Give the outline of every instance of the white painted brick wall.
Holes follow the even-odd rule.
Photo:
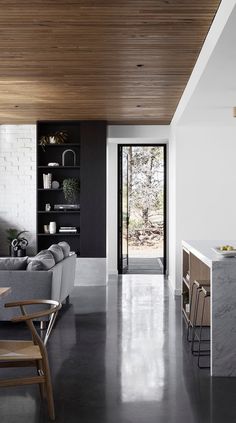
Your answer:
[[[6,228],[16,228],[20,230],[29,230],[27,237],[30,243],[27,250],[28,254],[34,254],[36,249],[36,125],[1,125],[0,128],[0,255],[8,254],[8,245],[6,241]]]

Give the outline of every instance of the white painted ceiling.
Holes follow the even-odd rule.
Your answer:
[[[203,124],[228,125],[236,126],[236,118],[233,117],[233,109],[236,105],[236,7],[235,5],[213,50],[202,74],[187,104],[178,121],[178,124],[183,125]]]

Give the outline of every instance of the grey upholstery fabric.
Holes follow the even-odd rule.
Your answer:
[[[67,242],[63,241],[59,242],[58,245],[62,248],[64,256],[64,257],[68,257],[70,252],[70,246]]]
[[[15,308],[4,308],[4,302],[14,301],[28,299],[51,299],[63,302],[71,292],[74,286],[74,278],[76,262],[76,254],[73,254],[58,263],[49,270],[37,271],[0,271],[0,287],[11,287],[12,292],[0,302],[0,321],[9,320],[15,315],[19,315],[20,311]],[[31,310],[29,307],[29,311],[33,311],[33,307]],[[34,308],[35,312],[37,309]]]
[[[5,258],[1,258],[0,261],[0,270],[25,270],[27,266],[28,262],[28,257],[16,258],[12,257],[9,257]]]
[[[47,266],[47,261],[46,263],[42,261],[38,260],[31,260],[28,265],[27,267],[27,271],[38,271],[47,270],[51,268],[51,265],[48,269]]]
[[[74,285],[75,277],[76,263],[75,254],[73,254],[63,260],[62,274],[62,281],[60,293],[60,297],[62,298],[66,298],[69,292],[71,293],[73,289]]]
[[[20,315],[21,313],[20,309],[16,307],[12,308],[5,308],[4,303],[21,300],[34,299],[51,299],[52,281],[52,273],[49,271],[34,272],[26,271],[0,271],[0,286],[3,287],[4,286],[11,287],[11,293],[4,298],[4,300],[0,301],[0,321],[10,320],[14,316]],[[37,311],[37,307],[31,308],[26,309],[31,312]]]
[[[27,270],[29,271],[48,270],[52,268],[55,264],[55,260],[53,255],[51,251],[47,250],[41,250],[37,255],[33,257],[28,259],[28,263]]]
[[[53,244],[47,249],[53,254],[55,262],[56,263],[60,262],[64,257],[64,253],[62,247],[58,244]]]

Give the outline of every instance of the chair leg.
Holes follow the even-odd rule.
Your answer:
[[[40,330],[46,330],[47,326],[48,321],[47,323],[47,321],[42,321],[41,319],[40,324]]]
[[[46,346],[48,340],[53,327],[57,316],[57,313],[54,313],[51,317],[49,321],[49,322],[45,336],[44,341],[44,345]]]
[[[48,359],[47,355],[44,355],[43,360],[43,368],[45,379],[45,387],[47,399],[48,406],[48,410],[49,416],[51,420],[55,420],[55,412],[53,394],[52,387],[50,370],[49,365]]]
[[[38,375],[43,376],[41,375],[45,375],[43,373],[43,369],[42,360],[37,360],[36,363],[37,371]],[[40,383],[39,384],[40,395],[42,400],[46,398],[45,385],[46,384]]]
[[[191,342],[190,337],[190,323],[188,322],[186,338],[188,342]]]
[[[191,314],[192,301],[193,291],[194,284],[193,283],[191,288],[190,295],[190,304],[189,308],[190,307],[189,309]],[[190,326],[191,324],[189,320],[187,330],[187,341],[190,342],[191,342],[192,338],[192,336],[190,340]],[[190,320],[190,317],[189,318]]]
[[[194,326],[193,322],[190,321],[188,322],[187,335],[187,341],[190,343],[192,343],[193,334],[194,330]],[[191,313],[193,298],[194,287],[194,283],[193,283],[191,288],[190,295],[190,315],[189,319],[191,317]],[[198,288],[196,288],[196,295],[197,297],[198,289]],[[195,301],[195,306],[196,308],[196,299]],[[195,315],[195,309],[193,314]],[[194,321],[194,315],[193,317],[193,321]],[[190,334],[191,332],[191,336],[190,338]]]
[[[203,300],[203,305],[201,321],[200,326],[199,340],[198,349],[198,363],[197,363],[199,368],[202,369],[206,368],[210,368],[210,366],[201,366],[200,363],[201,352],[206,353],[204,352],[208,353],[209,352],[210,354],[210,349],[209,351],[207,350],[202,351],[201,349],[202,335],[203,320],[204,316],[205,306],[205,296]]]
[[[191,351],[193,355],[194,353],[194,346],[196,335],[196,326],[198,314],[198,310],[199,302],[200,292],[199,287],[196,292],[196,296],[194,312],[193,323],[192,337],[191,346]]]

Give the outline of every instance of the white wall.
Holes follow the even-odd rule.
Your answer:
[[[236,25],[236,0],[221,0],[219,7],[209,30],[198,58],[187,84],[178,105],[171,123],[185,125],[195,125],[200,122],[206,125],[212,124],[213,126],[220,125],[235,125],[233,117],[232,110],[235,105],[235,94],[236,96],[235,81],[236,57],[233,53],[235,51],[236,35],[235,27]]]
[[[170,287],[174,294],[177,294],[176,287],[176,225],[176,145],[175,130],[174,126],[171,126],[170,133],[168,148],[168,211],[168,248],[168,269],[169,283]]]
[[[235,160],[236,154],[236,120],[233,116],[233,106],[235,106],[236,90],[235,80],[236,62],[234,53],[236,38],[236,0],[222,0],[197,61],[177,108],[171,124],[170,159],[173,164],[173,176],[171,180],[170,196],[169,200],[171,213],[170,220],[170,284],[179,294],[180,286],[181,256],[181,239],[207,240],[228,239],[236,239],[236,226],[235,222],[236,198],[235,194],[236,172]]]
[[[6,228],[16,228],[20,230],[24,229],[30,231],[26,235],[30,242],[28,253],[34,255],[36,243],[36,129],[35,125],[1,125],[0,128],[0,254],[4,255],[8,253],[8,245],[6,241]]]
[[[198,127],[177,127],[174,131],[175,140],[171,137],[172,146],[171,152],[175,157],[175,176],[172,182],[173,197],[172,199],[175,203],[176,210],[172,210],[177,219],[172,218],[170,239],[171,243],[170,248],[171,252],[170,277],[172,284],[179,294],[181,274],[181,239],[189,240],[194,239],[199,240],[236,239],[236,127]],[[172,254],[176,247],[176,255]]]
[[[128,143],[131,141],[134,143],[156,143],[158,138],[159,142],[163,141],[163,142],[167,140],[169,136],[169,125],[109,125],[108,128],[108,138],[110,142],[121,143]]]

